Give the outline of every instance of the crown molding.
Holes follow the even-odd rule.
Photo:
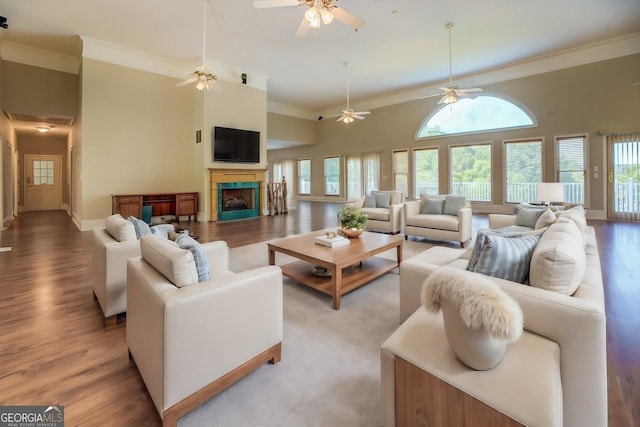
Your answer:
[[[505,66],[495,68],[472,74],[456,77],[456,84],[461,87],[473,87],[506,81],[588,64],[624,56],[640,53],[640,31],[623,36],[605,40],[532,58]],[[440,92],[439,86],[448,85],[447,80],[405,90],[397,91],[366,99],[361,100],[351,105],[354,110],[379,108],[416,100],[421,97]],[[343,108],[342,104],[319,112],[318,115],[325,115]]]
[[[272,113],[279,114],[303,119],[312,120],[317,120],[318,116],[317,112],[311,110],[305,109],[299,107],[275,102],[271,101],[267,101],[267,112]]]
[[[88,58],[158,74],[182,79],[186,79],[193,72],[195,65],[171,61],[165,58],[140,51],[127,48],[89,37],[81,35],[83,45],[82,54],[83,58]],[[267,77],[258,73],[253,73],[248,70],[243,70],[236,66],[206,59],[206,64],[211,66],[213,74],[221,80],[241,84],[241,73],[248,74],[247,85],[259,89],[267,91]]]
[[[12,42],[4,42],[0,47],[0,57],[4,60],[68,73],[77,74],[79,73],[81,61],[77,57],[37,48]]]

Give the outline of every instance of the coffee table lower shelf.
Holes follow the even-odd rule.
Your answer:
[[[383,275],[398,266],[398,262],[374,256],[366,259],[359,263],[342,269],[342,276],[337,294],[341,296]],[[282,265],[281,267],[283,274],[300,283],[333,297],[335,303],[335,298],[332,287],[333,281],[333,277],[321,277],[313,274],[311,270],[315,264],[304,261],[298,261]]]

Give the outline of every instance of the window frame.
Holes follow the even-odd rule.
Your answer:
[[[392,154],[391,164],[392,170],[392,184],[395,191],[399,191],[403,193],[405,197],[410,197],[409,193],[412,187],[411,180],[411,158],[409,149],[394,149],[391,154]],[[407,173],[400,173],[397,171],[396,158],[396,153],[405,153],[407,160],[406,169]],[[398,187],[398,176],[406,176],[406,183],[407,187],[406,190]]]
[[[489,183],[489,196],[488,200],[481,200],[473,199],[464,194],[467,200],[467,201],[475,203],[485,203],[489,204],[493,203],[493,178],[492,174],[493,168],[493,140],[486,141],[465,143],[451,144],[448,147],[448,177],[449,193],[454,194],[459,194],[453,190],[453,186],[454,184],[452,171],[453,165],[453,155],[452,151],[457,148],[484,146],[489,146],[489,159],[490,163],[489,178],[488,185]]]
[[[440,184],[440,146],[431,146],[429,147],[421,147],[412,149],[411,156],[411,161],[412,167],[410,171],[413,177],[412,180],[412,192],[415,198],[417,198],[422,194],[440,194],[439,188]],[[420,151],[429,151],[434,150],[436,154],[437,168],[436,175],[437,179],[436,184],[436,193],[420,193],[417,188],[418,182],[418,174],[416,168],[418,163],[416,159],[416,153]]]
[[[341,163],[342,155],[332,155],[328,156],[323,156],[323,162],[324,170],[323,168],[324,180],[324,196],[331,196],[333,197],[341,195],[341,167],[342,169]],[[328,192],[328,183],[329,185],[328,179],[329,175],[327,175],[327,161],[336,159],[338,164],[337,187],[337,193],[332,193]],[[335,175],[331,175],[332,177]]]
[[[503,204],[510,205],[516,205],[525,202],[509,201],[507,200],[508,194],[508,187],[509,183],[507,179],[508,178],[507,161],[507,146],[511,144],[515,144],[539,142],[540,144],[540,180],[544,182],[545,170],[545,137],[532,137],[530,138],[526,138],[503,140],[502,145],[503,152],[502,157],[503,175],[502,173],[503,189],[503,196],[502,198]],[[525,203],[535,201],[535,199],[526,201]]]
[[[538,127],[538,120],[534,113],[527,107],[510,97],[503,94],[498,94],[494,92],[486,92],[476,95],[476,97],[493,97],[509,103],[521,110],[524,114],[528,116],[532,123],[527,125],[521,125],[505,127],[459,132],[423,136],[419,136],[422,130],[435,115],[445,108],[454,108],[456,104],[436,104],[436,106],[420,123],[415,133],[415,139],[416,141],[455,136],[510,131],[521,129],[525,129]]]
[[[297,188],[297,194],[303,196],[307,196],[311,195],[311,159],[307,158],[301,158],[296,160],[297,168],[297,182],[296,180]],[[301,178],[307,177],[309,184],[309,192],[303,192],[301,188],[302,187],[301,182]],[[309,176],[300,174],[301,166],[301,162],[308,162]]]
[[[558,135],[554,136],[554,182],[560,182],[560,175],[561,173],[559,163],[560,160],[559,155],[559,151],[560,141],[581,138],[582,140],[583,162],[583,188],[582,203],[584,207],[590,207],[589,188],[589,179],[588,160],[589,144],[588,133],[574,133],[576,134]],[[574,202],[565,200],[566,203],[580,203],[578,202]]]

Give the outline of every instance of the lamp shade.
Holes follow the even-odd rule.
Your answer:
[[[564,184],[555,182],[538,182],[537,185],[537,200],[545,203],[558,202],[564,202]]]

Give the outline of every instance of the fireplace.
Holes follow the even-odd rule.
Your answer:
[[[227,183],[217,183],[217,190],[218,198],[217,203],[218,221],[250,218],[260,215],[260,184],[257,182],[229,182]]]

